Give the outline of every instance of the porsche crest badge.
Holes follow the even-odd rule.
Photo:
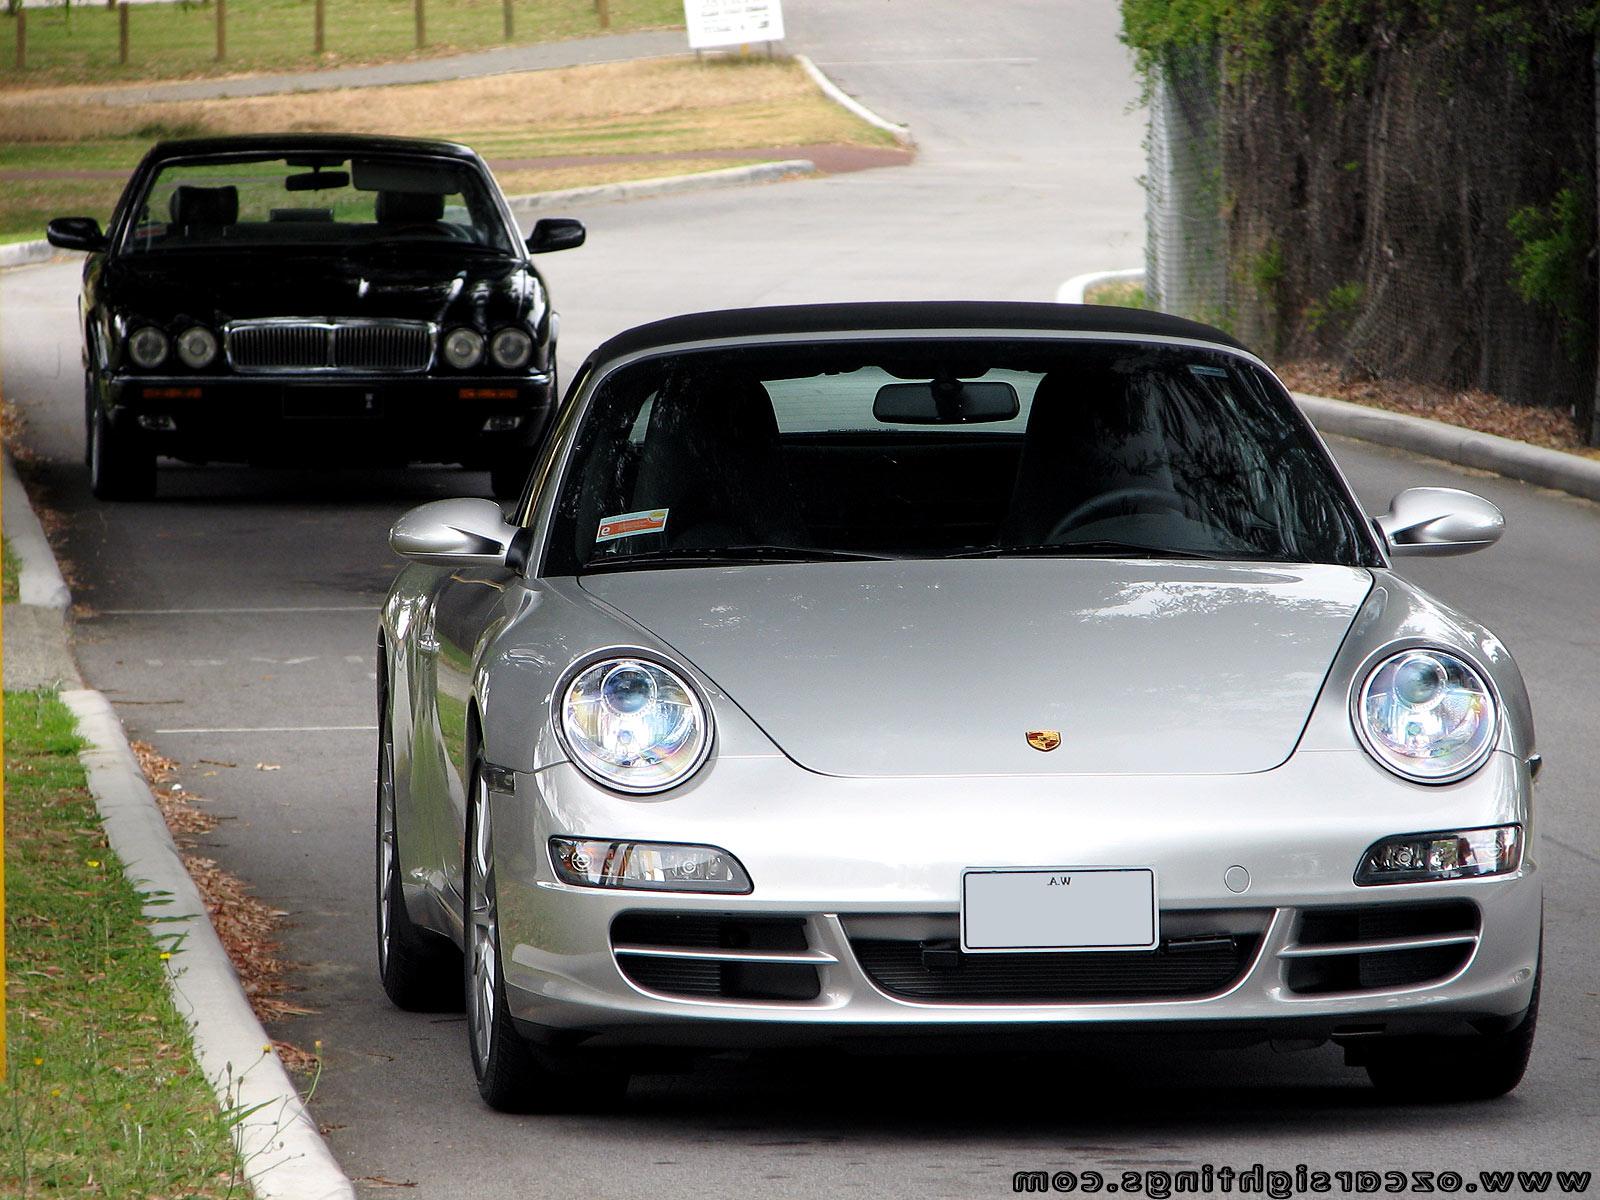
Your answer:
[[[1061,743],[1061,733],[1057,730],[1034,730],[1025,732],[1027,743],[1033,748],[1042,752],[1054,751]]]

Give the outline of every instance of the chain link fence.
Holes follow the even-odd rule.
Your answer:
[[[1336,96],[1303,82],[1304,65],[1283,57],[1252,73],[1234,72],[1220,49],[1168,57],[1152,85],[1148,147],[1147,292],[1154,306],[1217,324],[1279,357],[1331,361],[1352,375],[1406,379],[1489,392],[1519,403],[1571,410],[1585,431],[1594,428],[1596,111],[1594,39],[1574,37],[1547,42],[1536,57],[1449,30],[1373,46],[1371,70],[1359,94]],[[1529,238],[1563,198],[1582,212],[1581,245],[1566,248],[1576,274],[1563,295],[1525,297]],[[1519,213],[1534,213],[1515,233]]]

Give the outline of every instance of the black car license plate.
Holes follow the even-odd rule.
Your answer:
[[[285,391],[283,402],[283,415],[286,420],[339,420],[343,421],[380,418],[383,414],[383,402],[376,390],[355,388],[305,388]]]

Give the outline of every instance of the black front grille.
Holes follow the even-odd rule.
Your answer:
[[[822,991],[818,968],[808,963],[747,961],[715,957],[718,953],[758,955],[762,952],[804,954],[809,948],[803,917],[748,917],[720,914],[633,912],[620,914],[612,923],[611,938],[619,970],[637,986],[657,993],[688,998],[804,1002],[816,999]],[[674,949],[693,953],[684,956],[672,955]]]
[[[427,370],[433,355],[433,329],[425,322],[394,320],[271,320],[234,322],[226,331],[226,352],[233,369],[243,372],[315,371],[416,372]]]
[[[1164,942],[1158,950],[1143,952],[1106,952],[965,954],[953,942],[853,939],[851,945],[863,970],[885,992],[908,999],[964,1003],[1013,1002],[1054,1003],[1190,998],[1211,995],[1227,989],[1247,972],[1259,944],[1258,934],[1193,937]]]
[[[1428,904],[1363,906],[1354,908],[1308,910],[1301,915],[1296,942],[1298,948],[1347,947],[1347,952],[1288,958],[1285,975],[1287,988],[1296,994],[1315,995],[1384,990],[1418,986],[1446,979],[1462,969],[1474,952],[1480,921],[1478,907],[1467,901],[1454,900]],[[1447,938],[1462,939],[1449,944],[1366,950],[1363,946],[1412,938]]]

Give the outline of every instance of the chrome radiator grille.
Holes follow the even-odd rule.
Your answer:
[[[425,322],[366,320],[338,321],[296,320],[263,320],[231,323],[226,330],[226,352],[231,367],[241,372],[338,371],[400,373],[425,371],[433,359],[434,328]]]

